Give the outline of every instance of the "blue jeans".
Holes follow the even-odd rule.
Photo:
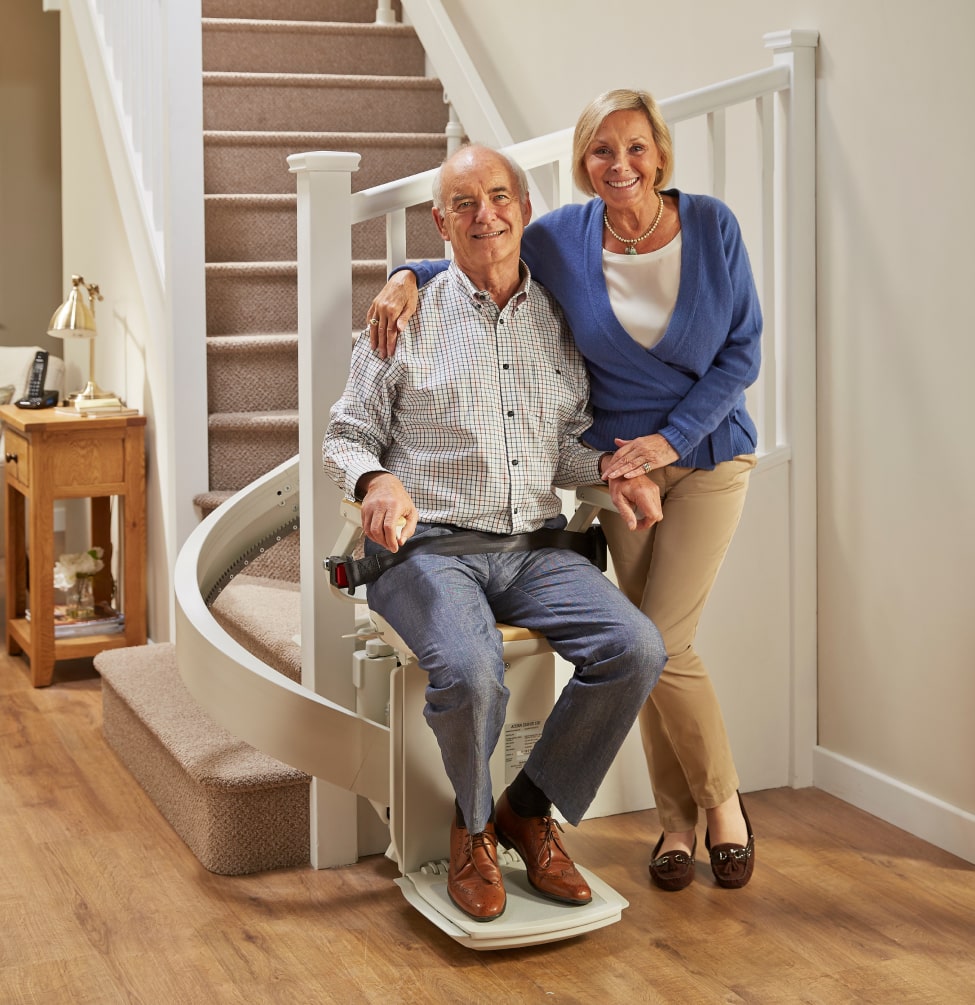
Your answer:
[[[386,620],[410,647],[429,678],[424,716],[436,735],[444,765],[470,833],[483,831],[493,810],[489,760],[503,729],[507,699],[501,637],[494,624],[499,621],[533,629],[545,636],[554,651],[575,666],[575,672],[560,695],[523,769],[569,821],[578,825],[666,662],[665,646],[657,629],[597,568],[575,552],[545,548],[538,551],[448,556],[418,554],[386,571],[368,587],[368,605]],[[416,535],[451,533],[451,528],[420,524]],[[367,553],[383,550],[367,540]]]

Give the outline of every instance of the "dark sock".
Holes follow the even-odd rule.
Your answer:
[[[544,792],[528,777],[522,769],[509,786],[507,790],[509,804],[515,814],[521,817],[530,817],[549,816],[551,812],[551,802]]]

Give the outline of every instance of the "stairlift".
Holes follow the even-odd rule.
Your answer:
[[[592,889],[592,903],[578,907],[560,904],[538,895],[528,882],[525,866],[515,852],[497,849],[508,895],[505,914],[490,923],[477,922],[455,907],[446,890],[449,849],[449,822],[454,809],[454,795],[446,775],[436,739],[423,717],[427,677],[402,639],[378,616],[370,612],[360,623],[360,635],[374,636],[354,665],[358,713],[381,723],[387,719],[390,732],[390,806],[375,808],[388,819],[391,841],[386,856],[396,862],[402,874],[396,881],[408,902],[433,924],[460,943],[477,950],[510,948],[562,940],[618,922],[628,902],[589,870],[577,865]],[[501,624],[509,700],[503,734],[490,763],[495,793],[500,793],[523,766],[556,698],[555,656],[541,635],[526,629]],[[601,508],[612,506],[606,490],[594,485],[577,490],[578,507],[567,529],[585,531]],[[344,500],[340,508],[345,521],[333,554],[350,555],[362,538],[359,505]],[[363,605],[367,599],[332,585],[333,594]]]

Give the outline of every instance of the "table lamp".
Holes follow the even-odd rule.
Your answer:
[[[72,275],[72,288],[67,299],[55,312],[51,319],[47,334],[59,338],[77,338],[88,339],[90,348],[89,379],[83,390],[68,395],[68,406],[80,411],[108,407],[119,407],[122,403],[113,393],[104,391],[94,381],[95,343],[96,330],[94,313],[96,299],[103,300],[98,284],[86,284],[82,276]],[[84,302],[81,287],[88,293],[88,304]]]

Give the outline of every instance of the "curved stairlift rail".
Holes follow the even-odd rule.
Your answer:
[[[289,680],[240,646],[217,622],[208,608],[219,592],[260,548],[298,529],[298,464],[296,458],[282,464],[235,495],[202,521],[181,550],[175,569],[177,608],[176,638],[180,673],[189,691],[217,722],[260,750],[288,764],[384,806],[389,803],[389,730]]]

